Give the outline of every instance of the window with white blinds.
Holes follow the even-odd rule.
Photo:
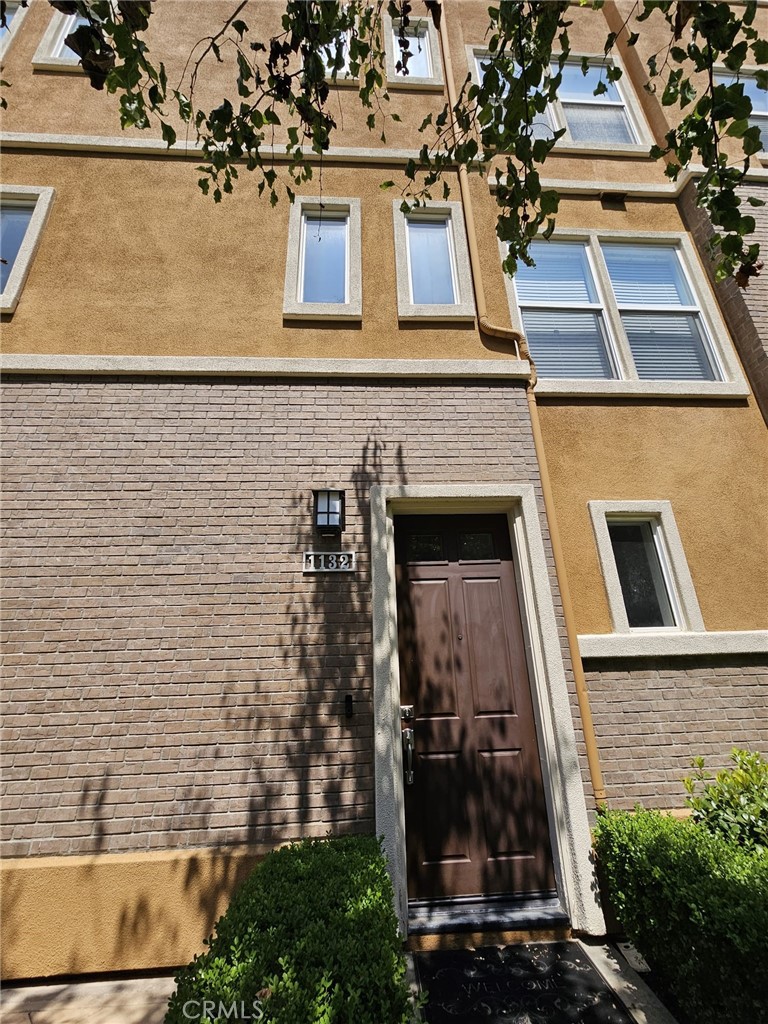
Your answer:
[[[589,67],[585,76],[580,64],[566,64],[562,70],[562,82],[558,92],[558,99],[568,139],[576,143],[637,143],[638,138],[629,116],[624,99],[617,84],[607,81],[603,68],[599,66]],[[595,96],[595,91],[601,83],[605,91]],[[557,67],[553,66],[552,74],[557,74]]]
[[[748,119],[749,127],[758,127],[760,134],[763,151],[768,152],[768,91],[760,88],[756,79],[753,74],[744,74],[737,78],[731,73],[720,72],[715,75],[717,84],[731,85],[738,81],[742,83],[744,95],[750,99],[752,106],[752,112]]]
[[[587,242],[533,242],[530,252],[536,262],[535,268],[521,267],[514,279],[526,334],[539,374],[543,377],[564,378],[614,378],[615,374],[609,352],[609,340],[604,320],[603,304],[598,293],[590,263]]]
[[[550,139],[557,130],[562,132],[562,143],[589,147],[606,148],[618,145],[643,145],[651,143],[643,130],[642,116],[622,80],[608,81],[605,58],[601,55],[587,58],[593,62],[584,75],[581,63],[566,63],[561,70],[555,62],[549,67],[549,78],[561,76],[561,82],[557,92],[557,99],[548,104],[545,111],[536,113],[532,125],[532,137]],[[504,66],[510,60],[507,54],[492,54],[483,48],[468,46],[467,52],[471,76],[480,85],[491,68]],[[522,87],[522,73],[517,65],[512,64],[514,79],[503,91],[505,96],[510,88]],[[549,83],[543,82],[541,88]]]
[[[686,280],[677,249],[667,245],[650,245],[644,246],[616,243],[603,243],[602,248],[614,296],[638,376],[642,380],[716,380],[716,375],[708,354],[708,344],[698,308]]]
[[[712,381],[721,380],[700,307],[686,274],[678,247],[673,244],[644,244],[616,241],[599,241],[594,237],[584,241],[535,241],[530,249],[536,266],[520,268],[515,279],[515,289],[529,346],[541,377],[555,379],[634,379],[652,381]]]

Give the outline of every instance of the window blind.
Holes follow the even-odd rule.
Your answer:
[[[668,314],[622,313],[622,320],[639,378],[650,380],[716,380],[714,372],[706,353],[705,344],[697,316],[689,314]]]
[[[690,306],[695,304],[682,271],[676,250],[670,246],[656,245],[642,246],[626,244],[603,243],[602,248],[615,296],[619,305]]]
[[[614,378],[614,373],[608,356],[602,316],[595,312],[543,311],[523,310],[523,320],[526,336],[539,373],[543,378]]]

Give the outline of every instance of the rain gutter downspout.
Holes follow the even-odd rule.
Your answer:
[[[579,649],[572,604],[551,487],[534,389],[537,378],[536,369],[524,336],[518,331],[491,323],[488,317],[467,170],[462,163],[458,167],[459,187],[465,222],[479,327],[482,332],[513,344],[519,356],[528,360],[531,370],[526,387],[534,443],[541,479],[542,492],[558,582],[586,750],[589,772],[596,803],[600,805],[607,802],[588,692]],[[430,5],[439,33],[440,47],[450,110],[451,127],[455,137],[456,128],[453,109],[457,101],[442,0]]]

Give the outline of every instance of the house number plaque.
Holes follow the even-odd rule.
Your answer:
[[[309,552],[304,552],[303,561],[303,573],[334,572],[353,572],[356,568],[356,552]]]

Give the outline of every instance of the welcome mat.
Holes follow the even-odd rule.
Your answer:
[[[562,941],[468,950],[445,950],[414,953],[420,990],[428,993],[428,1002],[421,1012],[427,1024],[635,1024],[578,943]]]

